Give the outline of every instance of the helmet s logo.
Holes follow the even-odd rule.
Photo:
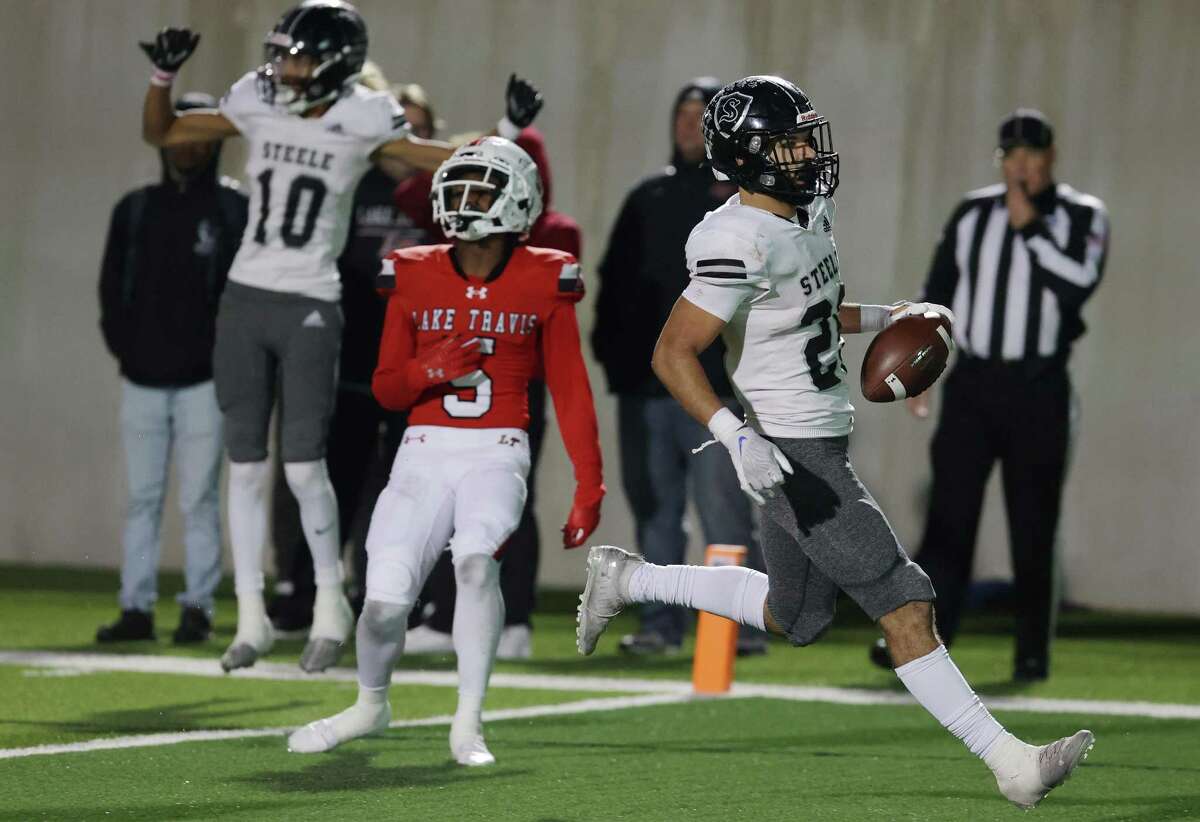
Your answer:
[[[736,132],[741,126],[747,115],[750,105],[753,101],[752,96],[737,92],[729,92],[722,98],[717,107],[716,114],[716,125],[718,130],[727,133]]]

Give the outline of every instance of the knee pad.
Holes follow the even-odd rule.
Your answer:
[[[833,623],[834,614],[832,609],[825,611],[802,611],[799,599],[788,603],[786,596],[777,595],[774,586],[768,592],[768,609],[773,619],[779,627],[783,629],[789,641],[795,646],[805,646],[813,643],[826,633]]]
[[[252,493],[265,493],[270,471],[268,462],[264,460],[251,462],[230,462],[229,479],[230,485]]]
[[[407,628],[407,620],[411,607],[377,600],[366,599],[360,619],[360,623],[366,631],[377,637],[384,638],[395,638],[403,635]]]
[[[470,554],[454,560],[454,570],[456,583],[460,591],[473,590],[479,590],[499,584],[499,563],[486,554]]]
[[[284,470],[287,483],[294,496],[298,499],[304,499],[324,493],[331,487],[326,466],[325,459],[306,462],[288,462],[284,464]]]

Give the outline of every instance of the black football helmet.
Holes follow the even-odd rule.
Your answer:
[[[797,206],[807,205],[816,197],[830,197],[839,183],[839,156],[832,148],[831,130],[827,119],[816,112],[806,94],[791,82],[775,76],[751,76],[724,86],[708,104],[703,117],[703,130],[707,155],[718,178],[731,180],[747,190],[764,194]],[[805,140],[813,155],[798,150],[794,137],[807,132]]]
[[[257,71],[257,89],[261,101],[292,114],[300,114],[317,105],[332,101],[349,92],[361,75],[367,51],[368,40],[365,22],[353,6],[339,0],[306,0],[284,14],[264,41],[264,61]],[[284,83],[281,64],[288,55],[309,55],[316,63],[309,77],[300,84]]]

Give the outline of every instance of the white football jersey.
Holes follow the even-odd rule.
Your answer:
[[[250,188],[249,221],[228,279],[257,288],[298,294],[333,302],[340,298],[341,286],[336,262],[345,244],[356,186],[370,165],[370,155],[383,143],[404,137],[409,131],[401,108],[390,94],[355,86],[353,93],[339,99],[320,117],[306,118],[277,111],[257,97],[255,72],[249,72],[236,82],[220,102],[219,112],[232,122],[248,142],[247,170]]]
[[[832,231],[834,203],[819,197],[807,208],[807,225],[741,203],[737,194],[697,225],[687,240],[686,257],[691,281],[683,297],[726,322],[722,335],[727,348],[726,367],[749,424],[764,434],[786,438],[834,437],[849,434],[854,420],[841,354],[843,342],[837,315],[844,293]]]

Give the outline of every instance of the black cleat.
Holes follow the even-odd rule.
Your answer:
[[[291,594],[275,596],[267,607],[267,614],[277,634],[285,635],[308,631],[312,624],[315,594],[311,592],[297,592]]]
[[[101,626],[97,631],[95,640],[99,643],[104,643],[130,641],[156,640],[152,613],[131,609],[122,611],[120,618],[115,622],[109,625]]]
[[[1044,681],[1048,679],[1048,660],[1031,657],[1018,660],[1014,667],[1013,679],[1015,682],[1028,683]]]
[[[173,634],[173,643],[178,644],[188,644],[205,642],[211,637],[212,631],[211,621],[203,609],[192,606],[182,608],[179,624]]]
[[[624,653],[637,656],[672,655],[678,654],[681,649],[681,642],[669,642],[662,634],[656,631],[643,631],[638,633],[625,635],[619,642],[619,650]]]
[[[885,640],[879,637],[869,648],[869,658],[872,663],[881,668],[889,671],[894,670],[893,661]]]

